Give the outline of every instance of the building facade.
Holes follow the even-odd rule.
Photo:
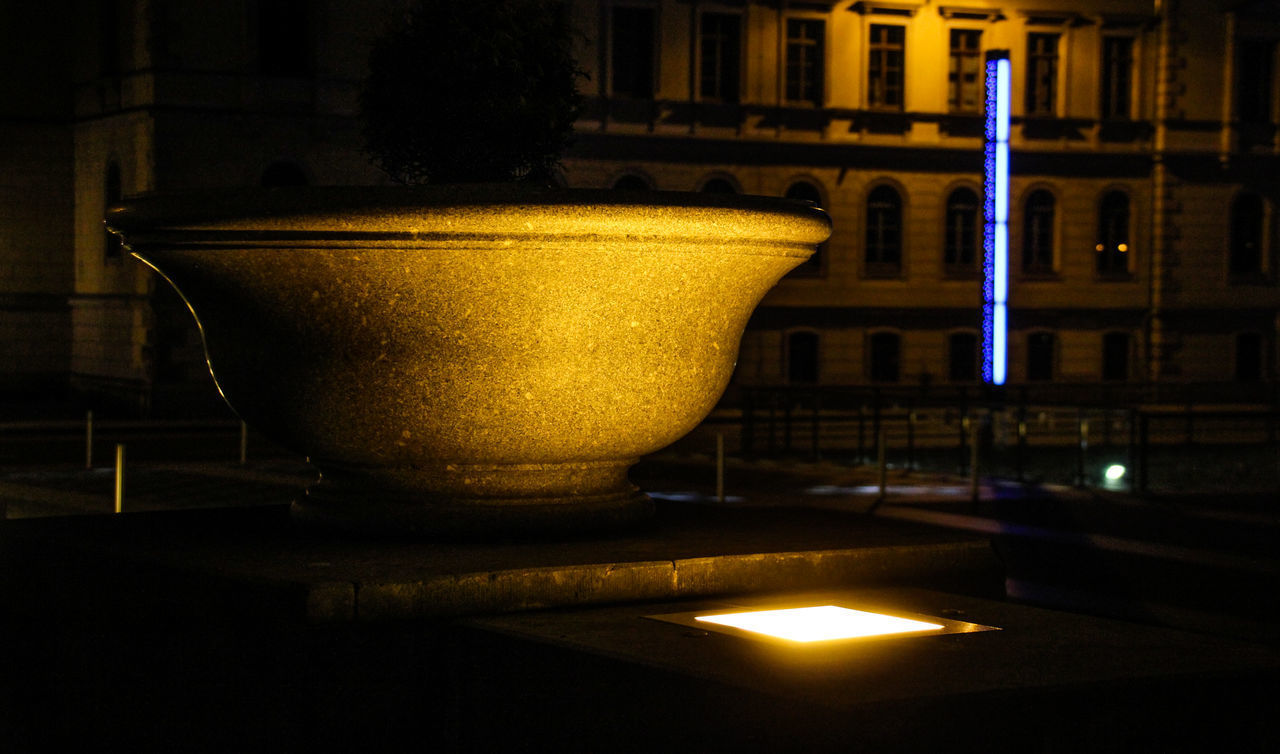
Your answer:
[[[744,385],[977,385],[981,294],[983,57],[990,50],[1008,50],[1013,72],[1010,221],[1010,383],[1150,386],[1211,382],[1238,396],[1264,396],[1277,381],[1280,160],[1280,8],[1266,0],[1120,0],[969,2],[813,0],[571,0],[581,36],[584,106],[563,175],[568,186],[752,193],[810,200],[829,211],[835,227],[829,243],[767,296],[745,336],[735,380]],[[212,396],[197,334],[181,301],[101,229],[104,207],[137,195],[235,186],[385,183],[362,154],[356,98],[371,40],[395,20],[404,0],[356,3],[349,0],[55,0],[4,4],[7,68],[32,72],[5,82],[0,182],[0,338],[10,356],[0,368],[0,388],[10,392],[61,386],[148,406],[167,394]]]

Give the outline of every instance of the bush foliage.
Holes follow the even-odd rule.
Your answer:
[[[581,72],[572,54],[573,35],[566,5],[562,0],[418,0],[405,14],[402,21],[374,44],[360,100],[364,122],[365,147],[375,164],[399,182],[412,184],[523,181],[548,182],[558,167],[560,156],[569,143],[580,100],[576,85]]]

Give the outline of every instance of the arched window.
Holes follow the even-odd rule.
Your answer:
[[[1242,382],[1257,382],[1261,380],[1263,375],[1263,340],[1260,334],[1255,332],[1246,332],[1237,334],[1235,341],[1235,380]]]
[[[704,193],[723,194],[734,194],[738,193],[737,188],[728,179],[716,177],[706,181],[699,190]]]
[[[1024,205],[1022,263],[1024,273],[1049,273],[1053,272],[1054,256],[1054,228],[1055,198],[1049,190],[1040,189],[1033,192],[1028,196]]]
[[[1099,206],[1097,243],[1095,247],[1096,255],[1096,268],[1099,275],[1108,276],[1126,275],[1129,270],[1128,259],[1131,249],[1129,233],[1130,204],[1128,195],[1121,191],[1111,191],[1103,196]]]
[[[798,181],[791,184],[785,192],[784,198],[807,202],[818,208],[822,208],[824,204],[819,190],[811,183],[807,181]],[[817,247],[813,255],[789,274],[793,276],[812,276],[821,275],[828,242],[824,242]]]
[[[945,269],[948,275],[966,276],[975,274],[978,244],[978,220],[980,203],[977,194],[968,188],[958,188],[947,197],[946,208],[944,254]]]
[[[1233,201],[1230,211],[1229,273],[1233,276],[1256,276],[1263,271],[1262,258],[1264,209],[1262,199],[1258,194],[1246,193],[1239,196]]]
[[[898,382],[900,374],[900,338],[898,334],[891,332],[877,332],[870,337],[869,374],[872,382]]]
[[[1053,379],[1054,374],[1056,339],[1052,332],[1035,332],[1027,336],[1027,373],[1026,377],[1028,381],[1049,381]]]
[[[616,179],[611,189],[625,191],[647,191],[652,189],[652,186],[643,178],[635,174],[628,173]]]
[[[949,335],[948,340],[948,377],[951,382],[963,383],[976,381],[978,377],[978,336],[974,333],[962,332]]]
[[[308,185],[308,178],[300,167],[292,162],[284,161],[279,161],[271,164],[264,170],[260,179],[261,187],[283,187]]]
[[[1131,338],[1128,333],[1118,332],[1110,332],[1103,335],[1102,362],[1102,379],[1109,381],[1124,381],[1128,379],[1130,368],[1129,363]]]
[[[806,331],[798,331],[787,335],[787,381],[791,384],[813,384],[818,381],[819,371],[819,339],[817,333]]]
[[[104,210],[118,204],[123,197],[122,181],[120,167],[113,162],[107,165],[104,180]],[[108,261],[117,261],[123,258],[123,243],[121,237],[113,233],[104,231],[104,259]]]
[[[902,249],[901,226],[902,202],[897,192],[891,186],[881,185],[872,190],[867,197],[866,256],[867,274],[871,276],[894,276],[900,272]]]

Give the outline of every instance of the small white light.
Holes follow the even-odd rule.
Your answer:
[[[796,642],[810,642],[918,632],[942,629],[944,625],[828,605],[808,607],[741,612],[713,615],[696,616],[695,621],[716,624]]]
[[[1124,477],[1126,473],[1126,467],[1120,464],[1112,464],[1106,468],[1104,474],[1106,479],[1113,482],[1118,481]]]

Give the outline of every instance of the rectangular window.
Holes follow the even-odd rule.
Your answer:
[[[873,108],[899,110],[903,109],[903,93],[905,46],[905,26],[872,24],[871,29],[868,69],[868,105]]]
[[[1124,381],[1128,379],[1129,375],[1130,338],[1128,334],[1114,332],[1105,334],[1103,338],[1102,371],[1102,379],[1109,381]]]
[[[950,63],[948,77],[948,107],[951,112],[979,113],[983,106],[983,91],[982,60],[980,48],[981,31],[954,29],[950,33]]]
[[[654,95],[655,15],[651,8],[613,7],[611,21],[610,87],[612,95],[645,99],[652,99]]]
[[[741,25],[739,16],[731,14],[706,13],[701,16],[700,41],[700,74],[699,92],[701,99],[734,103],[739,102],[740,74],[740,47]]]
[[[822,102],[823,89],[824,43],[825,24],[822,20],[806,19],[788,19],[787,25],[785,87],[786,100],[793,102],[805,102],[820,106]]]
[[[1025,112],[1029,116],[1052,116],[1056,114],[1058,63],[1058,47],[1059,35],[1051,33],[1033,33],[1028,35],[1028,46]]]
[[[1274,44],[1268,39],[1239,39],[1236,44],[1235,79],[1235,110],[1238,121],[1247,124],[1271,124],[1273,117],[1272,92],[1274,72]]]
[[[1105,119],[1128,119],[1132,117],[1131,106],[1131,97],[1133,58],[1133,39],[1128,37],[1104,37],[1101,88],[1101,117]]]

